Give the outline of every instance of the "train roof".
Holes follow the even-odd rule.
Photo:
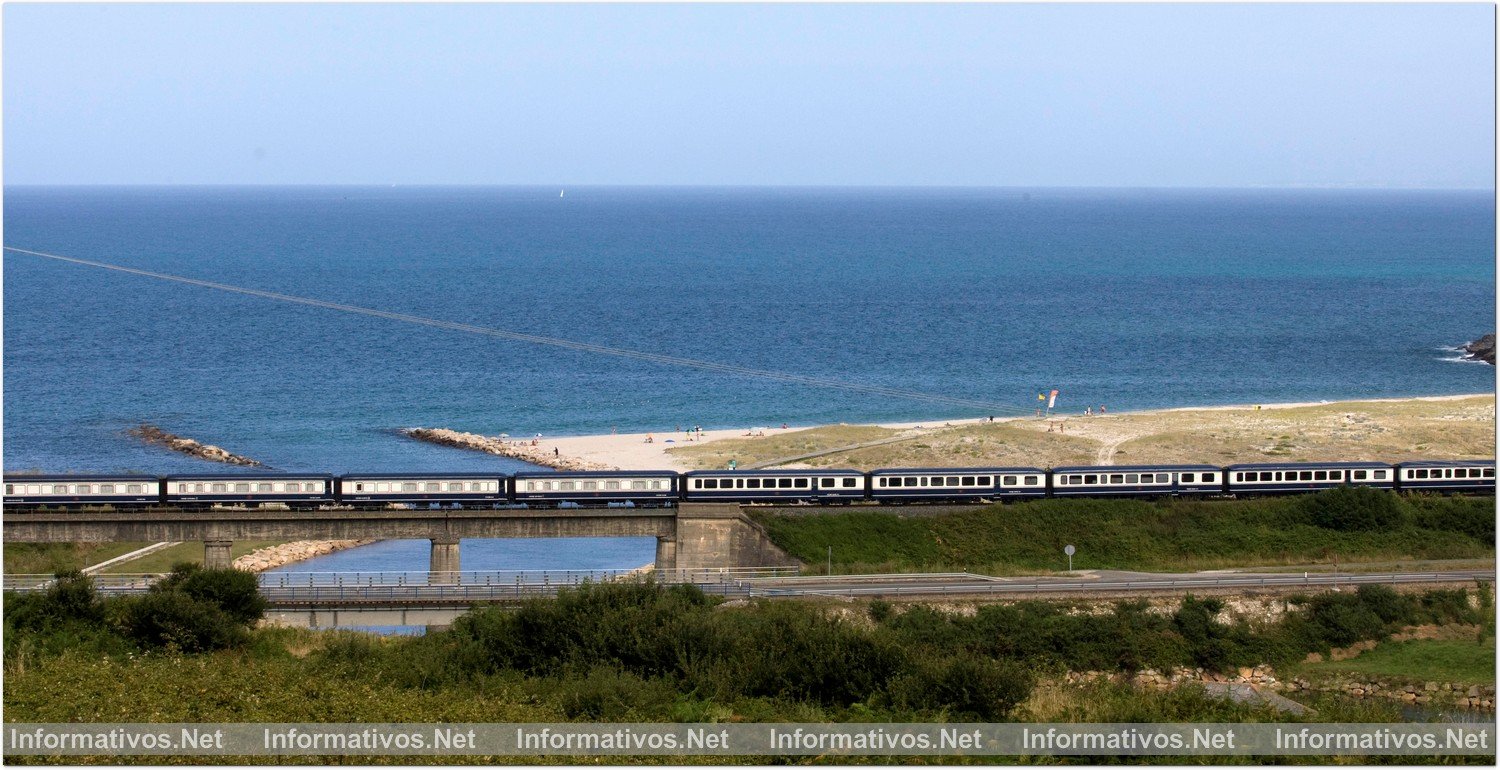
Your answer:
[[[14,482],[39,481],[159,481],[160,477],[142,474],[32,474],[5,472],[2,477],[7,481]]]
[[[946,474],[951,473],[968,474],[983,473],[992,475],[998,473],[1044,473],[1043,469],[1033,467],[987,466],[985,467],[949,467],[927,468],[884,468],[871,471],[872,475],[896,473],[906,474],[917,473],[939,473]]]
[[[332,474],[319,472],[299,473],[277,471],[263,472],[231,473],[205,473],[173,474],[163,477],[169,480],[221,480],[240,481],[262,479],[280,480],[298,478],[332,479]]]
[[[405,472],[382,473],[375,472],[369,473],[341,474],[340,479],[359,479],[363,480],[380,479],[501,479],[512,475],[503,473],[491,472],[458,473],[452,472],[415,473]]]
[[[1368,461],[1331,461],[1327,462],[1303,462],[1235,464],[1227,466],[1227,470],[1249,470],[1302,469],[1335,469],[1352,468],[1375,469],[1388,469],[1393,468],[1392,464]]]
[[[682,475],[687,476],[720,475],[745,476],[773,476],[777,475],[792,476],[809,476],[851,474],[863,476],[864,472],[852,469],[784,469],[780,470],[766,469],[762,470],[752,469],[739,469],[731,470],[726,469],[722,470],[704,470],[688,471]]]
[[[564,478],[597,477],[674,477],[678,475],[676,471],[666,470],[619,470],[609,471],[601,470],[599,471],[554,471],[550,472],[538,471],[519,472],[512,475],[518,479],[543,478],[547,479]]]
[[[1486,460],[1459,460],[1437,461],[1406,461],[1399,463],[1402,467],[1493,467],[1497,462],[1493,459]]]
[[[1162,464],[1160,465],[1129,465],[1107,466],[1076,466],[1058,467],[1051,469],[1053,473],[1091,473],[1114,472],[1173,471],[1222,471],[1221,467],[1204,464]]]

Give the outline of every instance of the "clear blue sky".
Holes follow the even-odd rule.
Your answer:
[[[4,179],[7,184],[346,184],[826,184],[835,185],[1492,187],[1495,156],[1493,5],[541,5],[9,5],[3,8]]]

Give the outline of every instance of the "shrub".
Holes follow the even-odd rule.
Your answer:
[[[258,580],[253,572],[234,569],[204,569],[193,563],[181,563],[174,566],[172,572],[152,588],[158,591],[179,591],[195,599],[213,604],[239,623],[246,626],[252,626],[263,617],[267,602],[259,591]]]
[[[1374,531],[1395,529],[1403,524],[1406,513],[1399,498],[1394,493],[1365,487],[1344,486],[1301,497],[1298,502],[1312,524],[1324,528],[1344,532]]]
[[[46,631],[70,624],[99,625],[104,617],[104,605],[94,588],[92,579],[76,570],[57,573],[51,585],[43,593],[12,595],[6,598],[5,621],[15,629],[26,631]]]
[[[563,712],[568,718],[596,721],[623,721],[632,716],[644,717],[666,711],[676,696],[674,689],[660,680],[647,680],[626,672],[601,666],[591,669],[586,676],[565,678],[558,685],[556,697]]]
[[[982,721],[994,721],[1004,717],[1029,696],[1035,682],[1034,677],[1026,667],[1016,662],[990,660],[971,654],[963,654],[945,658],[924,660],[893,680],[890,686],[890,698],[899,707],[921,710],[946,712],[949,716]]]
[[[198,652],[226,648],[242,644],[248,637],[245,628],[216,605],[176,591],[155,591],[141,596],[122,599],[120,625],[125,636],[146,647],[156,647],[185,652]]]

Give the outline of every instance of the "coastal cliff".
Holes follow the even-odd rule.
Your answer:
[[[1488,334],[1464,346],[1467,358],[1484,361],[1492,365],[1496,364],[1495,353],[1496,338],[1495,334]]]

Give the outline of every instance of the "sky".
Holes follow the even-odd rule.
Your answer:
[[[3,170],[5,184],[398,184],[822,185],[1493,188],[1495,159],[1494,8],[1491,4],[1041,5],[297,5],[6,4],[3,8]]]

